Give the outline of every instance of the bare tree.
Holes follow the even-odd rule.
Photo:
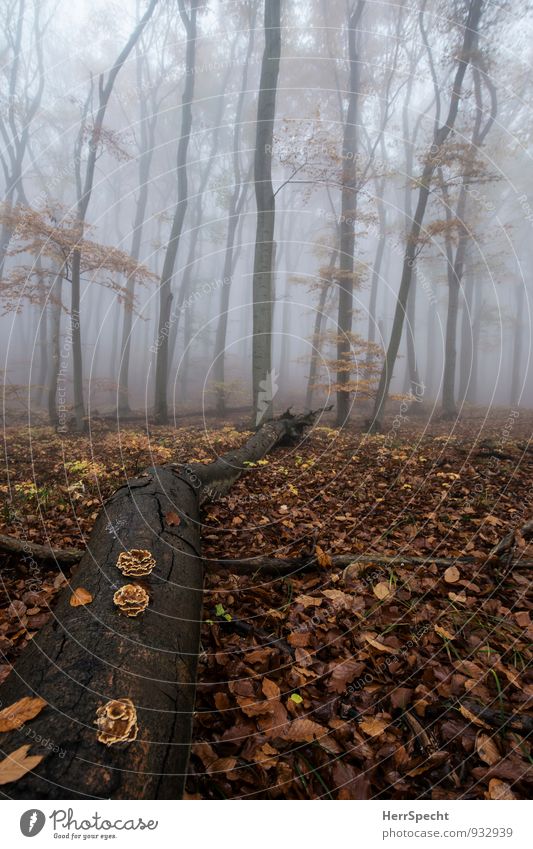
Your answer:
[[[419,182],[418,200],[404,256],[402,274],[391,335],[375,399],[371,429],[376,429],[380,426],[401,339],[408,297],[419,248],[419,239],[431,189],[431,182],[439,161],[439,153],[453,129],[457,116],[465,74],[470,61],[478,30],[484,0],[470,0],[464,30],[463,42],[457,63],[448,113],[444,124],[439,127],[439,108],[437,112],[432,144],[428,152]],[[425,6],[425,2],[421,12],[422,19]]]
[[[172,294],[171,285],[186,212],[188,204],[188,187],[187,158],[192,126],[192,102],[194,93],[197,32],[197,17],[199,0],[191,0],[189,13],[185,7],[185,0],[178,0],[180,14],[187,34],[186,53],[185,82],[182,98],[182,111],[181,130],[177,155],[177,199],[171,229],[164,260],[159,290],[159,322],[158,327],[154,409],[156,420],[162,424],[168,423],[168,408],[167,393],[169,358],[169,340]]]
[[[83,237],[87,212],[93,188],[97,158],[101,149],[104,119],[113,88],[118,75],[152,15],[159,0],[150,0],[146,12],[136,26],[105,79],[104,73],[100,75],[98,81],[98,107],[89,132],[88,153],[83,170],[81,153],[87,125],[89,105],[92,99],[93,82],[86,102],[85,113],[80,125],[80,132],[77,137],[75,155],[75,167],[77,198],[77,216],[80,241]],[[81,251],[75,248],[71,260],[71,320],[74,400],[74,413],[77,430],[83,430],[85,410],[83,390],[83,372],[80,305],[81,283]]]

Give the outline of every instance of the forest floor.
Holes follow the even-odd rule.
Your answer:
[[[280,448],[251,468],[225,497],[206,507],[202,536],[206,567],[204,615],[193,745],[188,786],[189,798],[527,798],[532,786],[533,676],[530,578],[533,548],[522,541],[521,559],[510,568],[486,560],[491,549],[503,536],[533,517],[532,413],[472,413],[454,424],[410,418],[391,420],[381,435],[366,435],[357,421],[342,433],[322,421],[296,447]],[[9,426],[4,432],[7,475],[1,480],[0,533],[60,548],[83,548],[102,503],[124,480],[150,465],[210,460],[243,442],[247,435],[235,421],[200,423],[192,420],[178,428],[127,426],[118,433],[111,423],[98,422],[87,436],[58,437],[49,427]],[[30,591],[20,556],[4,556],[0,606],[0,682],[10,673],[12,663],[51,615],[49,606],[68,579],[57,571],[43,572],[40,592]],[[236,573],[208,561],[259,556],[300,558],[318,552],[321,565],[283,577]],[[329,555],[389,555],[394,563],[365,563],[344,569],[331,566]],[[434,563],[436,558],[468,557],[454,566]],[[422,566],[407,562],[410,556],[426,558]]]

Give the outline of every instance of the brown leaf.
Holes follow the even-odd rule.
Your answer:
[[[459,712],[467,719],[474,724],[480,727],[490,730],[490,726],[463,705],[459,705]]]
[[[364,718],[359,724],[358,727],[368,735],[372,737],[378,736],[383,733],[390,726],[390,722],[374,717]]]
[[[305,646],[309,642],[310,638],[309,632],[299,632],[297,631],[290,634],[287,638],[287,642],[292,646],[297,647],[301,647]]]
[[[500,761],[501,756],[493,739],[488,735],[481,732],[477,735],[476,744],[476,750],[479,756],[484,762],[490,766],[494,765]]]
[[[30,748],[30,744],[26,744],[17,749],[0,762],[0,785],[2,785],[19,780],[23,776],[35,768],[43,759],[44,755],[31,756],[27,755]]]
[[[391,692],[390,697],[391,706],[393,709],[398,708],[406,708],[411,702],[413,694],[413,690],[410,688],[402,687],[398,687]]]
[[[383,600],[389,597],[393,597],[394,593],[388,582],[383,581],[376,584],[373,588],[373,593],[378,599]]]
[[[264,678],[262,684],[262,689],[263,693],[267,699],[272,700],[279,700],[280,696],[280,689],[276,683],[270,679]]]
[[[207,772],[208,774],[220,772],[225,773],[231,771],[235,766],[237,762],[237,759],[232,757],[219,758],[210,764],[207,768]]]
[[[165,521],[167,525],[171,527],[175,526],[179,526],[181,523],[181,517],[177,513],[173,511],[168,511],[165,516]]]
[[[314,606],[320,606],[322,603],[322,599],[303,594],[296,597],[295,600],[296,603],[301,604],[305,607]]]
[[[296,742],[311,742],[316,739],[323,736],[328,733],[324,727],[317,723],[311,720],[303,718],[299,718],[292,721],[283,735],[284,739]]]
[[[509,784],[503,781],[494,778],[489,781],[489,785],[488,792],[484,795],[491,800],[512,800],[517,799],[513,793]]]
[[[331,676],[328,682],[327,689],[331,692],[342,693],[346,688],[347,684],[351,682],[365,670],[365,663],[349,659],[336,664],[332,667]]]
[[[392,654],[396,654],[397,650],[386,645],[378,641],[374,636],[374,635],[368,632],[364,632],[361,636],[368,643],[379,651],[388,653]]]
[[[251,717],[271,713],[273,709],[273,703],[268,701],[260,701],[253,697],[239,696],[237,698],[237,702],[246,716]]]
[[[454,566],[450,566],[445,570],[444,575],[444,580],[448,583],[455,583],[460,580],[461,575],[458,569]]]
[[[0,712],[0,731],[1,733],[17,729],[38,715],[47,704],[45,700],[39,697],[24,697],[10,706]]]
[[[434,624],[434,629],[435,633],[439,635],[442,638],[446,640],[451,640],[455,639],[455,635],[449,631],[442,627]]]
[[[89,604],[93,601],[93,597],[91,593],[86,589],[82,587],[77,587],[74,591],[70,599],[70,606],[75,607],[84,606]]]
[[[317,545],[315,549],[315,553],[318,565],[324,568],[332,566],[332,560],[330,555],[325,552],[321,547]]]

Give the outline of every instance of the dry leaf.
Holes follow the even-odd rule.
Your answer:
[[[383,581],[384,582],[380,582],[373,587],[373,593],[378,599],[383,600],[394,595],[393,590],[387,582]]]
[[[303,594],[296,597],[295,600],[296,603],[301,604],[305,607],[314,606],[320,606],[322,603],[322,599]]]
[[[38,715],[47,704],[45,700],[39,697],[24,697],[0,712],[0,731],[1,733],[17,729]]]
[[[449,631],[442,627],[434,624],[434,631],[441,637],[447,640],[451,640],[455,639],[455,635]]]
[[[28,752],[30,748],[30,743],[22,746],[8,756],[0,762],[0,785],[2,785],[19,780],[23,776],[35,768],[43,759],[45,755],[28,756]]]
[[[450,566],[445,570],[444,575],[444,580],[448,583],[455,583],[460,580],[461,575],[458,569],[454,566]]]
[[[267,678],[265,678],[262,683],[262,689],[263,693],[267,699],[272,700],[278,700],[280,697],[280,689],[277,684],[273,681]]]
[[[288,635],[287,642],[292,646],[297,647],[301,647],[306,646],[310,639],[310,634],[307,632],[300,632],[296,631]]]
[[[480,727],[490,730],[490,726],[463,705],[459,705],[459,712],[467,719],[474,724]]]
[[[457,594],[453,592],[448,592],[448,597],[450,601],[460,603],[466,603],[467,599],[466,593],[463,590],[461,593]]]
[[[207,773],[215,773],[220,772],[225,773],[231,771],[235,766],[237,762],[237,759],[232,757],[226,757],[224,758],[219,758],[210,764],[207,768]]]
[[[356,677],[361,675],[365,668],[365,663],[356,661],[352,659],[348,659],[339,663],[335,663],[332,669],[330,678],[328,682],[327,688],[329,692],[343,693],[347,685],[353,681]]]
[[[321,547],[317,545],[315,549],[315,553],[318,565],[321,567],[326,568],[332,566],[332,560],[329,554],[326,553]]]
[[[82,587],[76,588],[70,598],[70,605],[74,607],[83,606],[90,604],[93,600],[92,594],[86,589]]]
[[[181,521],[181,517],[177,513],[173,511],[168,511],[165,516],[165,521],[167,525],[172,527],[180,525]]]
[[[385,720],[374,717],[370,717],[359,721],[358,728],[362,729],[366,734],[372,737],[376,737],[385,732],[385,730],[389,727],[390,723],[385,721]]]
[[[500,761],[501,757],[497,747],[493,739],[488,735],[480,732],[477,737],[476,742],[476,750],[479,756],[484,762],[490,766],[494,765]]]
[[[317,723],[308,719],[300,718],[292,721],[283,735],[284,739],[296,742],[311,742],[325,735],[327,731],[324,727]]]
[[[513,793],[509,784],[498,779],[491,779],[489,782],[489,787],[488,792],[484,795],[491,800],[512,800],[517,799]]]
[[[372,646],[378,650],[384,652],[392,654],[396,654],[397,650],[390,647],[380,642],[371,634],[365,631],[361,636],[367,642]]]

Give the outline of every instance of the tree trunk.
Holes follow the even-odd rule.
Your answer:
[[[332,276],[338,257],[339,250],[335,248],[331,252],[328,270],[327,278],[323,280],[318,303],[316,308],[314,325],[311,346],[310,369],[307,384],[305,405],[306,409],[311,409],[316,380],[318,375],[318,365],[320,354],[322,328],[323,324],[326,301],[332,285]]]
[[[180,139],[178,144],[177,163],[178,197],[173,219],[170,236],[165,255],[159,292],[160,311],[156,347],[157,351],[156,366],[154,411],[156,419],[160,424],[168,424],[168,408],[167,393],[169,362],[169,335],[171,331],[171,313],[172,295],[171,284],[188,202],[187,156],[192,126],[192,101],[194,93],[197,26],[197,0],[192,0],[190,16],[186,14],[183,0],[179,0],[180,13],[187,32],[185,83],[182,98],[182,118]]]
[[[6,794],[17,799],[85,798],[144,799],[181,798],[186,777],[191,733],[202,608],[202,564],[200,550],[200,504],[228,490],[246,468],[245,464],[259,460],[284,438],[298,438],[314,418],[313,414],[268,422],[242,446],[208,465],[196,464],[181,468],[151,467],[139,478],[131,480],[111,497],[98,517],[86,551],[72,581],[54,609],[53,621],[33,640],[0,690],[1,705],[7,707],[25,696],[38,695],[48,703],[41,713],[22,728],[2,735],[2,751],[7,756],[27,741],[33,754],[44,756],[37,768],[9,786]],[[149,550],[157,564],[149,577],[134,579],[149,592],[150,604],[137,618],[127,618],[113,605],[113,595],[120,586],[133,580],[122,576],[116,566],[118,554],[129,549]],[[95,724],[98,708],[109,701],[130,698],[137,712],[138,732],[135,741],[107,747],[97,740]],[[91,593],[93,601],[85,606],[70,606],[71,591],[82,587]]]
[[[59,377],[61,354],[60,349],[61,327],[62,305],[62,286],[63,282],[62,271],[56,277],[53,284],[51,294],[51,354],[49,368],[48,397],[48,412],[49,422],[51,426],[56,427],[59,423],[57,404],[58,376]]]
[[[257,212],[256,236],[253,275],[253,331],[252,384],[255,425],[272,417],[273,399],[276,389],[271,360],[271,344],[274,291],[273,286],[273,266],[275,210],[275,199],[272,182],[272,150],[277,88],[281,50],[281,0],[265,0],[264,26],[265,44],[262,62],[257,111],[256,141],[254,163],[254,178]]]
[[[473,272],[472,271],[466,276],[464,289],[465,294],[462,312],[461,327],[461,341],[459,371],[459,386],[458,395],[459,403],[462,405],[466,399],[472,364],[473,349],[472,342],[472,318],[474,278]]]
[[[357,55],[356,30],[365,4],[364,0],[359,0],[348,21],[348,56],[349,62],[348,105],[344,128],[342,160],[342,187],[340,227],[339,290],[337,333],[337,352],[338,370],[336,378],[337,386],[337,406],[336,423],[340,428],[347,422],[350,410],[350,392],[348,387],[350,380],[350,373],[347,367],[351,356],[351,339],[353,315],[354,261],[355,232],[354,227],[357,199],[356,178],[357,129],[359,92],[360,62]]]
[[[523,316],[525,292],[525,284],[517,284],[515,289],[516,309],[513,331],[513,356],[510,395],[509,403],[512,408],[518,407],[523,387],[520,382],[522,354]]]
[[[71,305],[71,344],[73,376],[74,412],[76,430],[81,433],[85,428],[85,412],[83,386],[83,368],[80,315],[80,290],[81,268],[81,256],[80,251],[76,249],[72,255]]]

